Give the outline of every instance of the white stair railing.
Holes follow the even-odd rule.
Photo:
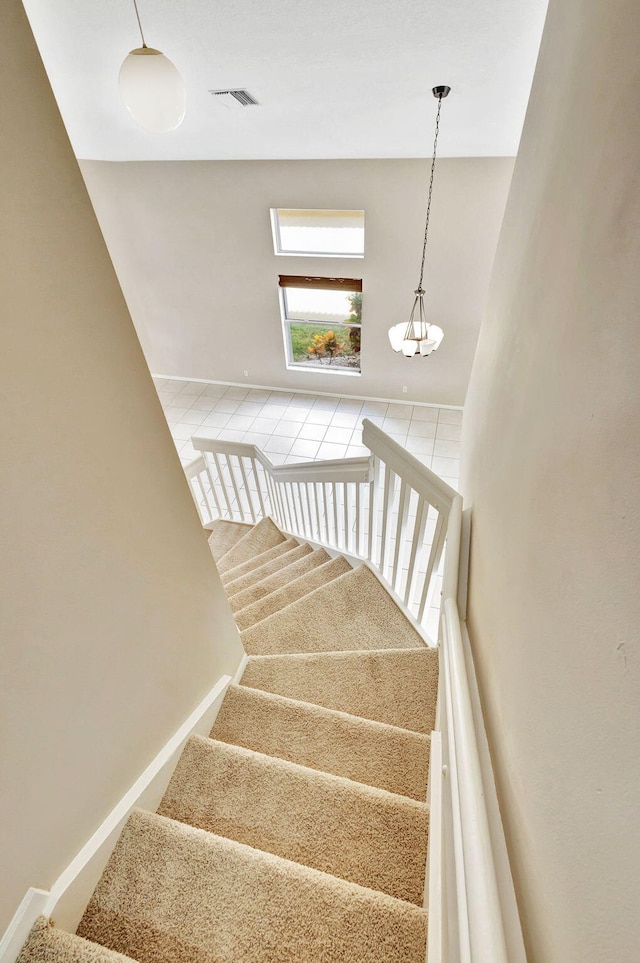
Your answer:
[[[205,524],[217,518],[234,521],[254,523],[269,514],[284,531],[357,555],[364,540],[362,525],[366,515],[361,508],[370,476],[370,459],[366,457],[275,466],[261,450],[252,445],[195,437],[191,442],[202,454],[185,468],[202,519]]]
[[[429,606],[437,586],[437,575],[446,539],[449,514],[458,493],[373,423],[365,419],[363,426],[363,443],[372,453],[372,478],[370,483],[368,559],[421,625],[425,624]]]
[[[365,457],[276,466],[254,445],[194,437],[191,444],[202,454],[185,469],[204,524],[217,518],[252,523],[269,514],[285,532],[317,542],[368,562],[421,625],[425,624],[438,581],[438,570],[446,539],[448,515],[457,493],[369,420],[363,420],[363,443],[372,453]]]
[[[428,963],[508,963],[503,921],[457,601],[461,534],[462,500],[460,495],[366,418],[363,423],[363,443],[371,455],[357,458],[276,466],[254,445],[193,437],[192,444],[201,454],[185,469],[203,524],[218,518],[253,523],[270,514],[284,532],[336,549],[367,562],[423,627],[439,582],[439,566],[446,546],[439,619],[440,672],[439,707],[441,741],[437,743],[442,765],[431,770],[431,798],[443,801],[439,819],[432,819],[432,838],[437,824],[441,834],[430,846],[429,894],[429,930]]]

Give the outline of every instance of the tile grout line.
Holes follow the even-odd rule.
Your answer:
[[[352,397],[337,396],[328,399],[321,395],[280,390],[252,389],[233,385],[172,379],[158,379],[157,390],[182,462],[190,461],[196,455],[190,444],[190,437],[199,431],[212,437],[257,444],[278,464],[325,458],[349,457],[367,453],[359,443],[360,418],[368,416],[430,468],[435,468],[450,483],[457,487],[461,412],[447,408],[391,402],[363,402]],[[167,389],[167,380],[177,387],[177,391]]]

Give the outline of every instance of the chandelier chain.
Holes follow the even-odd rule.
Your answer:
[[[134,7],[138,24],[139,29],[142,41],[143,48],[147,47],[144,35],[137,4],[137,0],[133,0]]]
[[[442,100],[442,93],[438,97],[438,105],[436,118],[434,142],[428,194],[425,229],[419,282],[418,287],[419,292],[423,291],[422,285],[423,281],[429,225],[430,212],[436,159],[436,155]]]

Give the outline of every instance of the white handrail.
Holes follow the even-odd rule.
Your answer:
[[[457,604],[452,597],[443,601],[443,646],[447,646],[447,669],[449,676],[449,696],[451,703],[452,729],[448,735],[455,743],[460,811],[460,823],[463,851],[463,866],[459,868],[464,878],[472,963],[509,963],[483,783]]]
[[[363,419],[363,444],[385,463],[390,465],[395,473],[403,479],[417,492],[427,499],[432,505],[440,510],[448,511],[457,496],[457,492],[403,447],[368,419]]]
[[[453,928],[444,917],[439,920],[440,932],[456,932],[456,948],[451,958],[463,963],[508,963],[503,922],[457,603],[462,522],[462,497],[368,419],[363,420],[363,443],[372,454],[366,457],[275,466],[255,445],[193,437],[192,444],[201,454],[185,470],[203,521],[219,517],[254,521],[270,513],[283,530],[367,560],[421,624],[425,622],[445,541],[446,551],[441,596],[439,638],[441,653],[440,713],[445,733],[443,748],[451,819],[455,911],[440,904],[440,912],[457,913]]]
[[[509,963],[482,774],[457,602],[462,524],[462,498],[456,494],[449,516],[442,596],[441,636],[443,691],[447,723],[448,763],[447,775],[451,782],[453,829],[456,867],[456,887],[458,904],[459,952],[461,963]]]
[[[463,832],[460,799],[460,773],[458,768],[457,751],[454,728],[456,724],[454,720],[449,645],[444,637],[441,641],[441,663],[440,667],[441,683],[440,695],[443,702],[444,726],[447,734],[446,775],[449,782],[449,792],[451,808],[451,831],[455,872],[453,887],[455,891],[458,963],[472,963],[471,938],[468,913],[467,882],[465,868]]]
[[[196,450],[256,459],[275,478],[281,480],[298,480],[303,481],[328,479],[344,481],[369,481],[370,460],[368,456],[310,462],[303,462],[277,466],[273,464],[265,453],[257,447],[247,443],[223,441],[196,436],[191,439],[192,445]],[[186,467],[187,477],[193,477],[192,468],[201,459],[197,458]]]

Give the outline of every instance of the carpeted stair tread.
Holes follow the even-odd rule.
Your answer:
[[[399,649],[260,656],[250,656],[240,683],[287,697],[422,733],[430,733],[434,727],[438,684],[438,650],[424,647],[420,649]]]
[[[305,562],[313,559],[316,564],[310,566],[297,577],[286,569],[266,581],[278,586],[251,604],[235,610],[235,620],[241,631],[251,627],[296,601],[308,595],[320,586],[325,585],[352,570],[348,562],[342,557],[332,559],[321,549],[301,561]],[[261,582],[254,588],[265,587],[265,582]],[[320,559],[314,559],[317,554]]]
[[[344,574],[330,583],[321,586],[242,633],[242,641],[246,652],[251,655],[372,649],[403,648],[425,648],[425,643],[368,567],[363,565]]]
[[[421,801],[426,799],[430,746],[429,736],[353,716],[240,685],[230,685],[210,734],[211,738],[239,746]]]
[[[428,648],[367,565],[354,570],[346,560],[282,534],[269,517],[253,526],[216,520],[208,539],[249,657],[240,684],[229,684],[209,738],[189,737],[157,813],[136,810],[129,818],[75,935],[35,928],[18,963],[316,963],[425,963],[427,918],[422,907],[429,817],[426,801],[431,731],[435,725],[439,651]]]
[[[298,554],[297,558],[291,553],[292,559],[287,565],[283,564],[261,578],[256,580],[246,588],[228,595],[230,605],[234,613],[250,605],[286,585],[330,560],[330,556],[323,549],[311,550],[309,545],[304,545],[309,551],[303,554]],[[235,587],[235,583],[226,587],[227,592]],[[282,557],[282,564],[286,560]]]
[[[193,736],[187,743],[158,811],[163,815],[365,886],[420,905],[423,901],[428,827],[428,808],[425,804],[237,746]]]
[[[48,919],[40,917],[33,926],[16,962],[19,963],[132,963],[131,957],[125,956],[78,936],[59,929],[50,923]]]
[[[236,542],[250,531],[252,526],[248,524],[229,521],[220,519],[216,519],[212,524],[211,529],[207,530],[207,537],[210,548],[216,562],[219,562],[224,555]]]
[[[426,947],[426,912],[418,907],[225,838],[142,810],[131,815],[79,926],[80,934],[147,963],[291,963],[301,961],[365,963],[423,963]]]
[[[218,570],[222,573],[226,573],[231,569],[258,556],[262,553],[275,546],[286,541],[286,537],[280,531],[270,518],[265,517],[254,526],[227,551],[218,562]]]
[[[221,577],[222,582],[229,596],[235,592],[243,589],[294,560],[312,552],[311,546],[304,544],[300,544],[294,538],[290,538],[257,557],[230,570]]]

